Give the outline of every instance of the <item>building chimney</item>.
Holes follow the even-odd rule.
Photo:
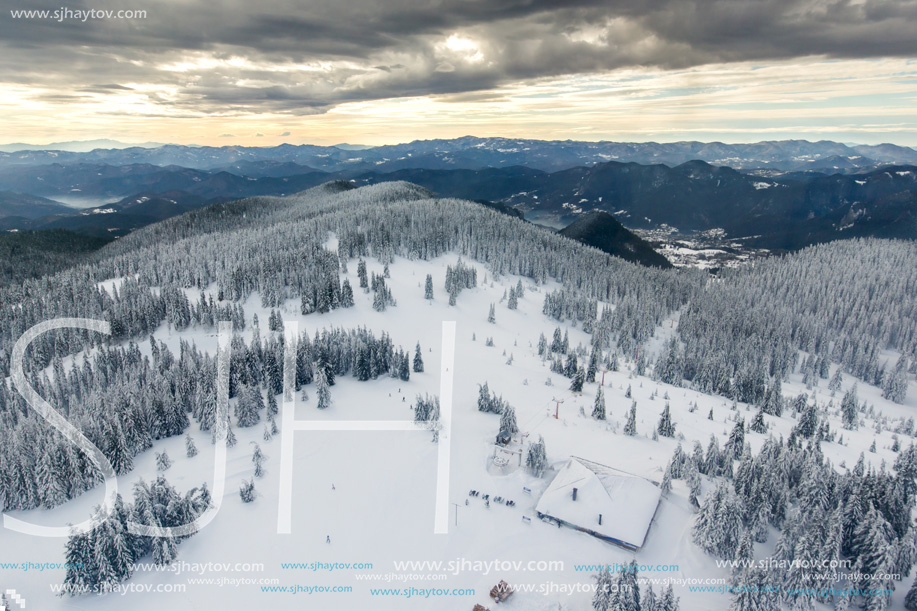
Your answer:
[[[572,491],[572,500],[575,501],[576,501],[577,497],[577,488],[574,487]]]

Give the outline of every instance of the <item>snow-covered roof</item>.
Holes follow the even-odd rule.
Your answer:
[[[573,457],[557,474],[540,498],[536,507],[536,511],[598,535],[638,549],[642,546],[657,508],[661,493],[658,487],[646,479],[596,463],[579,458]],[[572,500],[574,487],[577,491],[576,501]],[[602,523],[598,524],[601,513]]]

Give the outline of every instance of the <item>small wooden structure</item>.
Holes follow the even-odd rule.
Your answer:
[[[514,590],[508,583],[502,580],[490,590],[490,596],[497,604],[505,601],[514,594]]]

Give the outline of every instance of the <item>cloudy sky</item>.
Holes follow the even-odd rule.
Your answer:
[[[186,0],[81,0],[54,6],[49,2],[0,0],[0,142],[46,142],[97,138],[203,144],[354,143],[377,144],[466,135],[594,140],[669,141],[690,139],[735,142],[787,138],[830,139],[847,142],[917,144],[917,2],[905,0],[233,0],[203,2]],[[18,14],[22,10],[51,10],[47,18]],[[145,11],[145,16],[117,19],[117,11]],[[112,17],[83,16],[85,10],[112,11]]]

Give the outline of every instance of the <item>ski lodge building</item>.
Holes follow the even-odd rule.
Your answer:
[[[644,543],[660,502],[661,492],[657,485],[644,478],[576,457],[572,457],[560,470],[544,492],[536,505],[536,511],[539,518],[549,518],[559,523],[631,550],[639,549]]]

